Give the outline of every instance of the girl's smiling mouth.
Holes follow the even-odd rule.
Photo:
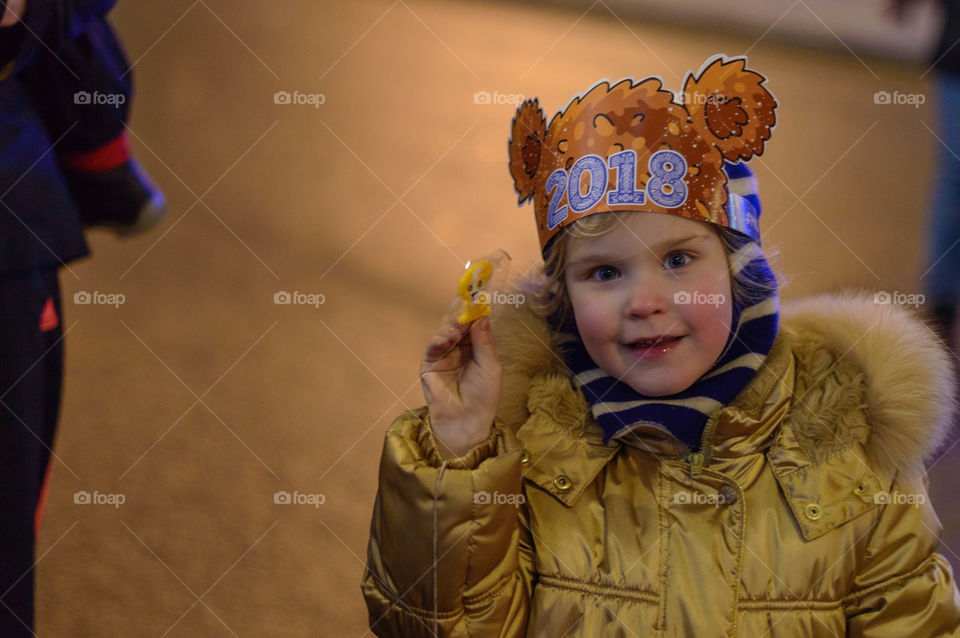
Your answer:
[[[651,360],[660,358],[672,352],[682,341],[685,336],[663,336],[650,339],[642,339],[630,343],[626,346],[629,350],[640,358],[646,360]]]
[[[659,335],[651,337],[644,337],[632,340],[625,345],[632,346],[639,346],[643,347],[655,345],[662,342],[668,342],[677,340],[684,337],[686,335]]]

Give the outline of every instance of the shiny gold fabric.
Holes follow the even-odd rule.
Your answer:
[[[798,335],[786,326],[764,366],[738,398],[719,413],[704,468],[698,473],[687,460],[681,444],[652,431],[629,444],[605,444],[583,398],[562,373],[542,374],[530,379],[526,420],[518,426],[498,420],[490,439],[461,458],[444,463],[436,448],[425,407],[402,414],[391,426],[385,443],[363,587],[373,629],[379,636],[510,636],[805,637],[905,637],[960,636],[960,601],[949,564],[935,552],[940,527],[920,479],[880,473],[855,437],[815,463],[796,434],[812,406],[796,395]],[[525,503],[517,506],[482,495],[524,495]]]

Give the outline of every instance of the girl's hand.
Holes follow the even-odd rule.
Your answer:
[[[459,324],[453,307],[435,336],[430,341],[420,367],[420,378],[434,433],[440,444],[442,455],[447,458],[458,458],[489,437],[500,399],[502,374],[493,334],[488,317],[483,317],[467,325]]]
[[[26,5],[26,0],[6,0],[6,9],[0,18],[0,27],[7,27],[16,24],[22,17],[25,11]]]

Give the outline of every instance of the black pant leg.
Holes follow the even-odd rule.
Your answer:
[[[35,515],[54,440],[61,396],[63,361],[62,327],[59,322],[60,294],[56,267],[46,266],[14,273],[0,274],[0,637],[31,636],[34,618]],[[54,305],[55,314],[43,311],[49,299]],[[55,326],[51,320],[54,316],[58,319]]]

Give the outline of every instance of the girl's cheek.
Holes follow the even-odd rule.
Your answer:
[[[611,322],[608,317],[608,313],[598,304],[591,304],[582,309],[582,312],[578,313],[578,327],[583,337],[589,339],[596,338],[602,336],[609,331],[609,325]]]
[[[731,288],[729,275],[724,272],[719,273],[712,272],[703,274],[697,283],[699,290],[707,294],[721,294],[729,298]]]

